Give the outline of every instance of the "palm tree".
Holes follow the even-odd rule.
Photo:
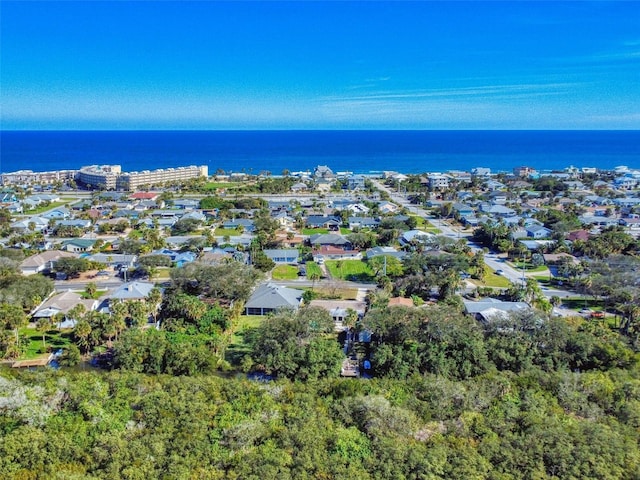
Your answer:
[[[74,329],[74,335],[78,338],[77,342],[82,351],[86,353],[90,347],[90,343],[89,338],[91,334],[92,330],[91,325],[86,320],[82,319],[83,320],[79,320]]]
[[[153,317],[155,323],[157,320],[157,314],[160,307],[160,302],[161,304],[163,298],[162,293],[157,287],[154,287],[149,293],[147,297],[147,302],[150,312]]]

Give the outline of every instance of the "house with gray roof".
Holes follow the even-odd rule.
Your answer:
[[[65,219],[70,218],[71,214],[70,210],[64,207],[58,207],[42,214],[42,217],[49,219]]]
[[[33,226],[33,231],[37,231],[40,232],[44,230],[48,227],[49,221],[48,219],[40,217],[32,217],[24,219],[15,222],[10,225],[12,229],[19,231],[31,231]]]
[[[155,284],[150,282],[145,282],[135,281],[126,283],[117,288],[115,291],[108,296],[109,300],[142,300],[146,299],[151,291],[155,286]]]
[[[551,235],[552,231],[544,226],[534,224],[526,227],[525,228],[528,237],[536,239],[547,238]]]
[[[62,226],[73,227],[83,229],[89,229],[92,225],[91,220],[85,219],[71,219],[69,220],[59,220],[55,222],[55,229]]]
[[[348,217],[348,224],[350,229],[359,228],[369,228],[373,229],[378,227],[380,223],[380,219],[369,217]]]
[[[245,305],[245,315],[266,315],[281,309],[290,309],[297,310],[301,305],[303,291],[282,286],[279,286],[273,283],[269,282],[260,285],[253,293]]]
[[[255,226],[254,221],[249,219],[237,218],[238,219],[229,220],[223,223],[223,229],[237,229],[242,228],[246,232],[252,232],[255,230]]]
[[[109,266],[118,265],[118,264],[123,265],[128,268],[132,268],[138,256],[134,255],[127,254],[109,253],[97,253],[87,257],[87,260],[101,263]]]
[[[378,246],[366,250],[366,258],[368,259],[383,255],[390,256],[394,257],[401,260],[408,254],[403,251],[399,251],[392,247],[388,246]]]
[[[345,237],[339,234],[317,234],[309,236],[309,242],[311,246],[326,246],[330,245],[331,246],[342,247],[346,249],[350,249],[352,245],[350,241]]]
[[[463,300],[466,313],[473,316],[478,320],[482,322],[486,322],[503,319],[508,319],[512,313],[517,313],[532,312],[531,306],[524,302],[507,302],[492,298],[486,298],[479,301]]]
[[[277,264],[294,264],[298,262],[299,256],[299,249],[266,249],[262,251],[267,257]]]
[[[401,245],[409,245],[415,242],[426,243],[430,241],[434,236],[433,234],[419,230],[409,230],[401,234],[399,241]]]
[[[69,290],[69,291],[59,293],[51,297],[43,303],[33,315],[33,319],[37,320],[41,318],[52,318],[60,313],[65,315],[64,321],[56,323],[56,328],[71,328],[75,327],[76,319],[71,318],[67,315],[69,311],[73,309],[76,305],[80,304],[84,306],[86,311],[94,311],[98,306],[98,301],[94,299],[83,299],[80,293]]]
[[[56,250],[48,250],[29,257],[22,261],[20,265],[20,269],[23,275],[32,275],[47,270],[51,270],[60,258],[68,257],[77,258],[77,254],[69,252]]]
[[[306,219],[306,226],[309,228],[333,228],[337,229],[342,224],[342,220],[339,217],[331,216],[309,215]]]

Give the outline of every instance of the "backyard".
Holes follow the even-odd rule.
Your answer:
[[[37,358],[47,353],[43,351],[43,333],[35,329],[27,327],[19,330],[19,335],[28,342],[24,353],[19,358],[19,360],[27,360]],[[47,349],[51,348],[54,351],[60,348],[64,348],[71,344],[72,330],[66,330],[62,331],[54,329],[50,329],[45,332],[45,340]]]

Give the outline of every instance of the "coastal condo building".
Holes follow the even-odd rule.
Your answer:
[[[137,189],[142,186],[146,185],[150,186],[164,184],[179,181],[208,176],[208,166],[193,166],[141,171],[135,172],[121,172],[121,165],[83,166],[79,171],[76,178],[82,184],[95,188],[99,188],[107,190],[123,190],[128,191]]]
[[[29,170],[22,170],[14,172],[0,174],[0,185],[20,185],[43,184],[52,184],[61,181],[66,181],[74,179],[77,172],[76,170],[64,170],[40,172],[36,172]]]

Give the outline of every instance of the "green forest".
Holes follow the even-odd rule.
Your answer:
[[[24,479],[458,479],[640,479],[640,381],[637,357],[624,337],[597,321],[559,318],[540,322],[534,318],[514,318],[486,326],[460,314],[456,308],[441,305],[426,309],[374,305],[362,322],[375,334],[365,353],[374,357],[375,378],[339,378],[342,351],[328,333],[332,325],[325,312],[311,308],[269,316],[246,335],[247,353],[241,368],[276,375],[274,380],[251,380],[237,368],[222,369],[213,361],[218,344],[203,332],[220,332],[226,319],[215,309],[194,316],[195,324],[158,331],[130,329],[115,342],[115,356],[109,370],[78,366],[72,369],[27,371],[5,369],[0,376],[0,478]],[[172,301],[174,313],[190,308],[197,312],[202,305],[191,305],[183,293]]]

